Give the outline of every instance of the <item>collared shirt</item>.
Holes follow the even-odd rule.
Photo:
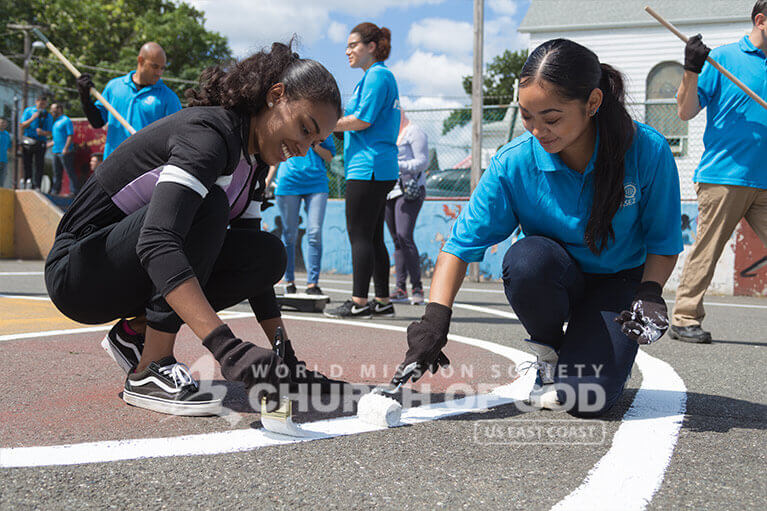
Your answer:
[[[102,94],[105,98],[128,122],[137,131],[161,118],[181,110],[181,104],[175,93],[160,80],[156,84],[139,88],[132,79],[136,71],[133,71],[124,76],[115,78],[109,81]],[[129,136],[128,132],[119,122],[98,100],[95,105],[101,110],[102,116],[107,123],[107,135],[104,153],[104,160],[123,141]]]
[[[376,62],[368,68],[362,79],[355,87],[352,97],[346,107],[345,115],[353,115],[358,119],[371,124],[367,129],[356,131],[347,131],[344,135],[344,159],[347,179],[375,180],[379,181],[396,180],[398,176],[398,152],[396,143],[400,122],[400,109],[397,83],[391,71],[381,62]]]
[[[300,195],[316,193],[327,193],[329,189],[327,173],[324,160],[310,147],[306,156],[292,157],[279,165],[277,176],[277,183],[275,195]],[[332,134],[319,145],[335,155],[335,145]]]
[[[698,97],[701,106],[707,108],[707,123],[703,139],[705,150],[694,176],[694,182],[744,186],[767,189],[767,111],[711,65],[706,63],[698,80]],[[722,46],[711,51],[710,56],[737,77],[759,96],[767,100],[767,60],[764,53],[753,45],[747,35],[738,42]]]
[[[52,153],[57,154],[62,153],[68,137],[74,135],[73,125],[69,117],[65,115],[62,115],[54,121],[52,129],[52,136],[53,140]],[[72,144],[69,145],[69,152],[73,149]]]
[[[46,135],[38,135],[36,129],[40,128],[45,131],[51,131],[53,120],[49,112],[45,110],[41,110],[39,115],[23,132],[23,136],[31,137],[43,142],[47,140]],[[21,122],[24,122],[30,119],[34,113],[38,110],[36,106],[29,106],[22,112]]]
[[[6,162],[7,164],[8,158],[8,151],[11,145],[11,138],[10,134],[6,131],[0,131],[0,162]]]
[[[643,265],[648,254],[673,255],[682,251],[681,206],[678,172],[673,156],[665,138],[653,128],[635,122],[636,132],[633,141],[625,156],[624,200],[612,222],[615,236],[598,256],[592,253],[584,241],[585,228],[590,215],[594,191],[594,166],[596,158],[596,148],[583,174],[566,166],[557,154],[549,154],[529,132],[505,145],[492,159],[491,163],[453,227],[451,236],[442,249],[468,262],[481,261],[486,249],[510,236],[517,226],[521,226],[524,235],[546,236],[560,243],[586,273],[613,273]]]

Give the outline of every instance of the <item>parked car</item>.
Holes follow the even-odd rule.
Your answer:
[[[430,173],[426,179],[426,197],[470,197],[470,169],[448,169]]]

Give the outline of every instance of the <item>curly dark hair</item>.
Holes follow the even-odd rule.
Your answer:
[[[185,93],[189,106],[220,106],[251,117],[266,107],[266,93],[276,83],[284,84],[286,97],[290,99],[305,99],[316,102],[329,104],[335,108],[339,119],[342,114],[342,103],[338,86],[332,74],[318,62],[308,59],[302,59],[291,50],[292,41],[287,44],[276,42],[272,44],[270,51],[262,50],[241,61],[233,61],[205,69],[202,73],[197,87],[188,89]]]

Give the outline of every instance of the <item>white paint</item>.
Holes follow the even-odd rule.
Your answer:
[[[250,429],[166,438],[139,439],[93,442],[66,445],[11,448],[0,448],[0,467],[6,468],[94,463],[155,457],[214,454],[245,451],[263,447],[355,434],[385,429],[365,423],[356,417],[344,417],[301,424],[301,428],[309,434],[308,439],[276,435],[262,429]],[[405,410],[402,415],[402,424],[410,425],[454,415],[479,411],[491,407],[509,404],[519,399],[525,399],[530,390],[535,375],[531,373],[506,386],[498,387],[491,393],[417,407]],[[530,355],[515,349],[476,339],[450,335],[451,340],[489,350],[512,360],[517,364],[533,359]],[[402,332],[407,330],[403,327],[365,322],[285,315],[286,319],[328,323],[335,323]]]
[[[0,272],[0,276],[43,276],[45,272],[39,271],[21,271],[17,272]]]
[[[670,461],[685,414],[687,397],[685,384],[669,364],[653,357],[640,350],[635,361],[643,376],[642,384],[613,439],[612,447],[591,470],[582,484],[574,491],[551,509],[557,511],[589,509],[594,511],[603,509],[644,510],[661,485],[665,471]]]
[[[0,297],[4,298],[19,299],[37,301],[50,301],[50,298],[47,296],[40,296],[18,295],[0,293]]]

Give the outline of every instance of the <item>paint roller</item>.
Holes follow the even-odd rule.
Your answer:
[[[418,368],[418,362],[413,362],[405,367],[401,377],[395,376],[388,385],[379,386],[369,393],[361,397],[358,403],[357,416],[361,421],[373,425],[383,427],[392,427],[400,424],[402,409],[402,405],[392,397],[397,393],[404,384],[408,382],[415,373]]]
[[[722,74],[730,80],[744,92],[761,106],[767,110],[767,102],[759,96],[730,72],[709,56],[705,60]],[[644,10],[686,44],[689,38],[682,33],[672,24],[666,20],[659,14],[647,5]]]

